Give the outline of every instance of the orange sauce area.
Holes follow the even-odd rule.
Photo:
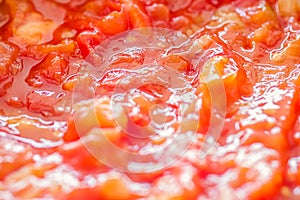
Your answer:
[[[296,0],[264,0],[258,1],[226,0],[61,0],[0,0],[0,199],[109,199],[174,199],[178,200],[209,199],[229,200],[300,199],[300,156],[299,152],[300,136],[299,98],[300,46],[300,3]],[[162,159],[171,157],[174,161],[149,173],[144,172],[134,173],[129,170],[139,166],[131,160],[150,163],[158,157],[150,156],[151,152],[166,148],[174,142],[175,146],[163,154]],[[181,152],[176,152],[186,140],[188,144]],[[116,169],[114,165],[127,166],[127,170]],[[150,30],[159,30],[155,38]],[[207,154],[201,158],[201,152],[207,148]],[[101,150],[101,158],[92,154]],[[224,124],[218,129],[222,119]]]

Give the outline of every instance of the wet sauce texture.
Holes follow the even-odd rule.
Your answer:
[[[248,0],[74,0],[0,0],[0,199],[100,199],[117,200],[125,199],[227,200],[300,199],[300,101],[299,96],[300,76],[300,3],[296,0]],[[189,141],[187,146],[173,158],[174,162],[150,173],[133,173],[132,168],[141,167],[127,162],[132,158],[111,150],[108,141],[123,152],[130,152],[134,155],[149,155],[166,147],[173,142],[177,145]],[[86,145],[110,157],[110,161],[101,162],[87,149]],[[198,155],[209,140],[214,146],[204,158]],[[224,95],[213,95],[212,90],[218,93],[217,87],[221,80]],[[222,128],[217,130],[216,118],[224,118]],[[157,28],[136,32],[129,32],[135,28]],[[151,162],[156,157],[146,156],[143,161]],[[127,170],[114,169],[116,165],[127,166]],[[224,113],[218,113],[213,106],[220,110],[224,103]],[[174,152],[170,150],[161,155],[170,156]],[[160,30],[156,34],[149,34],[149,30]],[[210,131],[218,132],[211,137]]]

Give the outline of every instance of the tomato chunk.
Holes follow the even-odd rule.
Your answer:
[[[48,55],[40,62],[40,63],[32,67],[26,79],[26,81],[30,86],[35,87],[39,87],[43,85],[45,81],[52,84],[61,84],[64,80],[66,77],[68,73],[68,61],[62,56],[56,53],[52,53]]]

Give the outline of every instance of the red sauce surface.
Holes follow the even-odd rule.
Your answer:
[[[225,200],[300,199],[300,119],[299,115],[300,29],[300,3],[295,0],[244,1],[214,0],[16,0],[1,0],[0,5],[0,199],[173,199]],[[193,140],[170,165],[148,173],[135,173],[128,170],[119,170],[100,161],[86,149],[86,143],[110,158],[110,165],[122,165],[129,160],[111,149],[102,139],[103,134],[114,145],[121,150],[141,155],[146,152],[158,150],[177,138],[173,135],[179,131],[178,139],[184,141],[190,140],[187,133],[193,132]],[[216,115],[213,111],[214,104],[224,104],[224,125],[213,140],[214,146],[204,158],[198,157],[207,140],[206,135],[218,125],[211,123]],[[126,41],[116,40],[131,30],[148,27],[166,30],[159,39],[160,48],[145,48],[147,31],[133,36]],[[215,74],[221,80],[225,97],[211,96],[211,91],[219,82],[214,79]],[[103,50],[110,59],[107,65],[98,58]],[[127,46],[131,39],[138,41],[139,48]],[[180,110],[186,103],[190,108],[183,116]],[[142,80],[156,80],[140,84],[136,84]],[[165,82],[165,74],[169,74],[169,82]],[[197,118],[192,117],[195,108]],[[193,97],[189,102],[187,94]],[[117,47],[116,53],[111,47]],[[172,49],[166,54],[166,48]],[[147,138],[141,141],[138,137]]]

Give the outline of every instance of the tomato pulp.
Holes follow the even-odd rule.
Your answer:
[[[225,0],[107,0],[1,0],[0,6],[0,199],[189,199],[253,200],[272,199],[300,199],[300,119],[299,115],[300,27],[300,3],[295,0],[263,0],[259,1]],[[142,166],[144,170],[135,170],[143,164],[152,162],[162,160],[161,165]],[[158,159],[152,152],[163,152]],[[200,154],[209,145],[204,155]]]

